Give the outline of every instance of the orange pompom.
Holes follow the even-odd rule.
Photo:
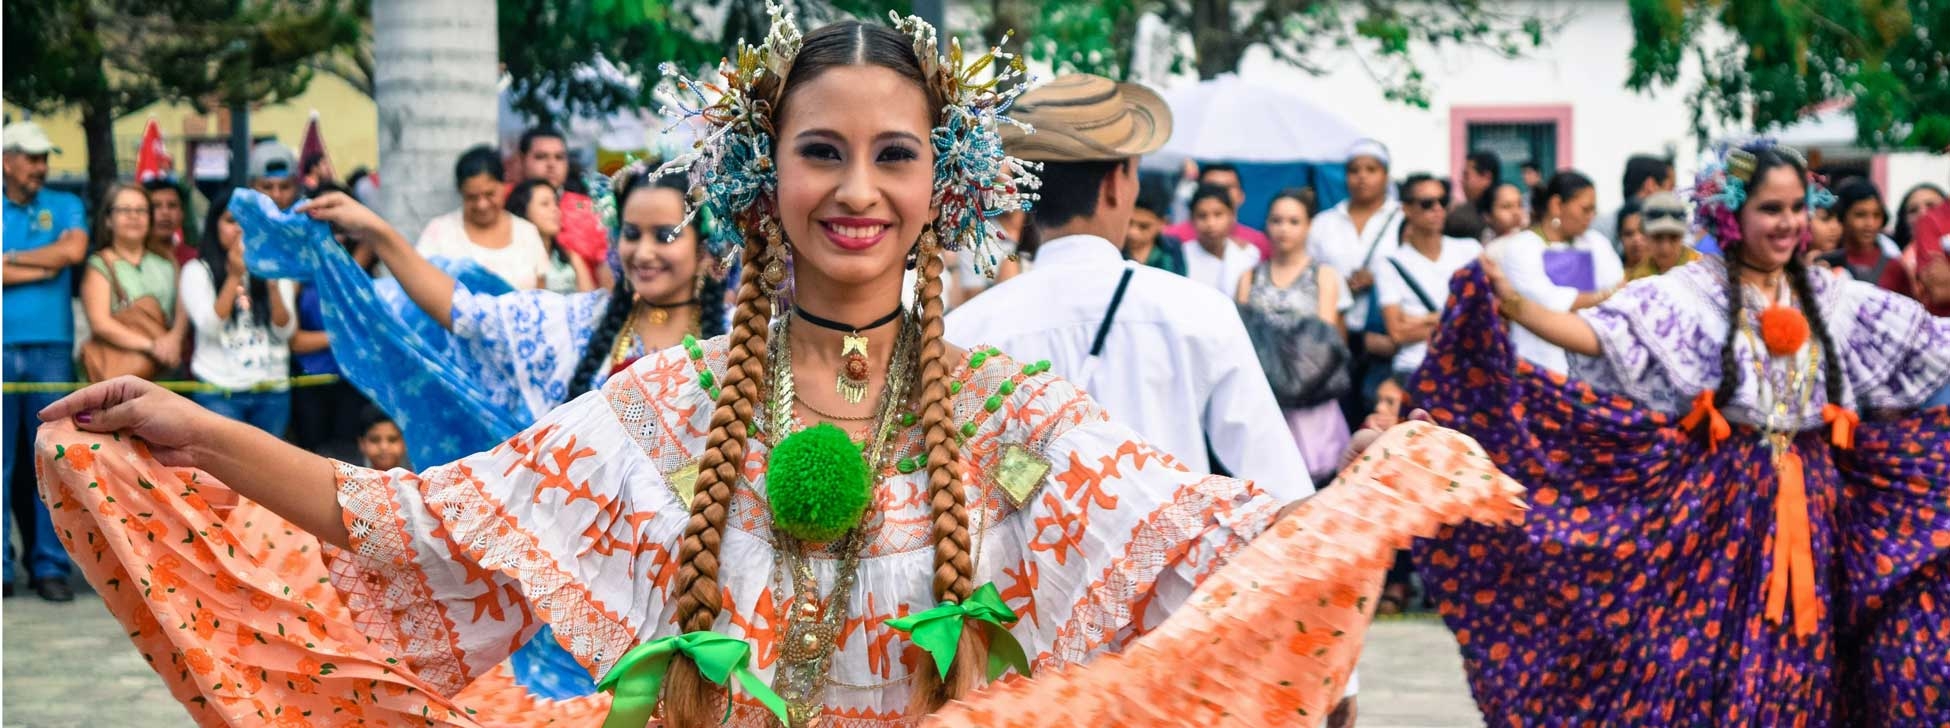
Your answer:
[[[1759,316],[1761,337],[1770,353],[1776,356],[1788,356],[1800,350],[1810,334],[1810,327],[1805,315],[1793,307],[1776,305],[1765,309]]]

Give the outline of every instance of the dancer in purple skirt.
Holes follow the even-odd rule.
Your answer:
[[[1533,509],[1523,528],[1460,527],[1417,546],[1418,564],[1463,652],[1476,700],[1491,725],[1828,726],[1950,724],[1950,319],[1932,317],[1913,301],[1802,264],[1811,198],[1826,198],[1797,152],[1761,141],[1727,151],[1701,175],[1693,192],[1698,222],[1727,252],[1633,284],[1596,308],[1562,314],[1524,300],[1487,261],[1456,276],[1449,316],[1409,391],[1437,422],[1477,437],[1503,469],[1531,488]],[[1572,353],[1569,377],[1516,361],[1499,315]]]

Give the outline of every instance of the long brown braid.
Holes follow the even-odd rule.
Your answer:
[[[973,592],[974,573],[966,498],[962,479],[959,442],[949,389],[950,365],[943,336],[942,272],[946,262],[939,248],[929,243],[919,251],[920,290],[917,295],[921,333],[920,367],[922,391],[920,420],[924,431],[935,556],[932,583],[936,601],[960,603]],[[924,666],[916,671],[914,706],[918,712],[931,712],[947,700],[962,697],[978,687],[987,663],[986,645],[976,637],[980,630],[966,628],[945,685],[936,671]],[[933,240],[932,230],[923,237]]]
[[[755,403],[761,401],[771,306],[757,284],[766,263],[784,251],[768,249],[756,233],[758,217],[739,221],[746,234],[744,269],[729,344],[723,392],[714,411],[705,452],[701,461],[689,521],[678,555],[680,567],[676,584],[678,626],[686,632],[711,629],[722,608],[719,554],[728,507],[745,458]],[[938,600],[959,602],[973,593],[973,560],[948,379],[941,293],[944,261],[938,249],[931,249],[920,258],[921,399],[936,552],[933,589]],[[767,82],[781,85],[755,90],[755,96],[772,99],[773,124],[784,117],[792,90],[834,67],[870,64],[891,69],[915,81],[927,95],[929,108],[941,109],[942,98],[930,85],[909,38],[889,28],[844,20],[808,33],[784,78],[769,76]],[[722,715],[724,691],[703,678],[692,661],[680,655],[672,663],[664,685],[663,710],[665,725],[681,728],[708,725]],[[966,630],[946,686],[931,669],[917,670],[915,706],[929,713],[947,700],[971,693],[986,670],[987,649],[973,629]]]
[[[739,286],[733,326],[729,335],[721,395],[713,411],[707,443],[700,462],[688,521],[678,552],[679,569],[675,585],[677,624],[684,633],[711,630],[723,607],[719,558],[728,512],[745,462],[755,407],[761,400],[772,302],[760,291],[759,278],[771,255],[778,255],[763,238],[748,232],[743,255],[744,274]],[[721,716],[723,690],[704,678],[693,661],[681,653],[674,657],[664,684],[663,705],[665,725],[681,727],[711,725]]]

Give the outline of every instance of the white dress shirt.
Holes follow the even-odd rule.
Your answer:
[[[1391,253],[1379,264],[1376,276],[1377,304],[1383,306],[1397,305],[1405,316],[1419,316],[1440,312],[1440,308],[1447,304],[1452,276],[1481,255],[1482,245],[1472,240],[1444,236],[1438,257],[1432,261],[1411,245],[1404,245]],[[1412,372],[1419,368],[1427,354],[1428,340],[1401,347],[1395,354],[1392,365],[1396,372]],[[1401,274],[1389,261],[1397,261],[1437,308],[1432,309],[1425,305]]]
[[[1127,424],[1195,472],[1211,472],[1206,443],[1234,476],[1250,480],[1282,499],[1295,499],[1314,492],[1308,469],[1287,428],[1231,298],[1207,286],[1161,270],[1125,261],[1110,240],[1075,234],[1043,243],[1034,269],[998,284],[951,313],[946,319],[947,340],[964,347],[993,346],[1021,361],[1050,360],[1054,371],[1089,392],[1116,419]],[[1134,271],[1099,357],[1090,357],[1090,349],[1121,277],[1126,269]]]
[[[1581,291],[1574,287],[1557,285],[1547,275],[1544,263],[1545,250],[1582,250],[1591,254],[1596,291],[1610,288],[1624,281],[1623,265],[1608,239],[1595,231],[1588,231],[1570,243],[1548,243],[1534,231],[1522,230],[1494,241],[1488,249],[1513,288],[1533,304],[1557,311],[1570,311]],[[1511,336],[1517,355],[1550,371],[1569,372],[1569,364],[1565,351],[1520,326],[1513,326]]]
[[[504,280],[517,290],[531,290],[537,288],[541,277],[548,272],[548,253],[537,228],[525,219],[512,215],[511,243],[501,248],[489,248],[476,244],[467,236],[461,210],[457,210],[430,220],[415,245],[421,256],[472,260]]]
[[[1261,261],[1257,248],[1228,239],[1225,245],[1223,258],[1211,254],[1195,240],[1182,242],[1187,278],[1213,287],[1229,298],[1235,297],[1241,278]]]
[[[1310,256],[1337,271],[1345,278],[1363,269],[1376,276],[1387,256],[1399,246],[1401,204],[1393,198],[1386,200],[1367,222],[1367,226],[1358,231],[1348,211],[1348,201],[1344,200],[1316,217],[1309,231],[1307,247]],[[1354,305],[1347,312],[1344,320],[1349,331],[1364,331],[1370,311],[1369,298],[1366,292],[1354,293]]]

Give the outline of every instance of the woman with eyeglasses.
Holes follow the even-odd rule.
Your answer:
[[[1588,176],[1566,169],[1553,176],[1533,194],[1532,227],[1492,244],[1489,256],[1500,265],[1510,284],[1536,303],[1553,311],[1578,311],[1603,301],[1625,282],[1624,266],[1609,240],[1591,228],[1596,212],[1596,190]],[[1511,332],[1517,355],[1548,370],[1563,372],[1569,368],[1565,351],[1521,327]]]
[[[104,194],[91,240],[96,250],[87,258],[80,286],[80,299],[93,338],[83,351],[84,362],[94,369],[91,347],[137,353],[149,359],[148,379],[180,366],[189,331],[188,318],[177,304],[178,270],[172,256],[174,251],[150,238],[151,210],[149,195],[139,186],[116,183]],[[101,361],[126,361],[126,357],[104,357]],[[129,371],[104,371],[108,376]],[[140,314],[122,315],[132,308]]]

